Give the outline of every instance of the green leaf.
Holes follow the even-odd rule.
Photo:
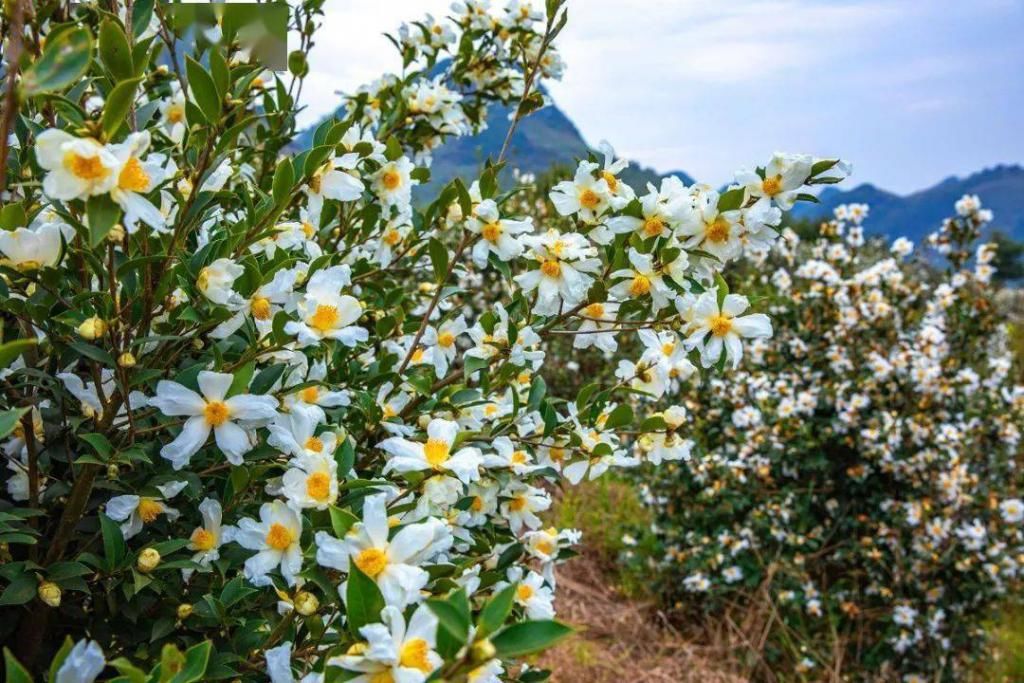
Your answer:
[[[571,628],[559,622],[552,620],[540,620],[523,622],[512,625],[490,639],[497,652],[497,656],[502,659],[519,657],[546,649],[550,647],[573,632]]]
[[[56,675],[64,661],[74,646],[74,642],[70,636],[66,636],[62,646],[53,659],[50,666],[48,680],[52,681],[56,681]]]
[[[118,23],[108,19],[102,22],[99,31],[99,52],[100,60],[116,80],[130,79],[134,73],[134,68],[130,44],[124,31]]]
[[[604,429],[611,430],[626,425],[631,424],[633,420],[633,412],[631,407],[626,404],[619,404],[610,414],[605,422]]]
[[[113,201],[109,194],[90,196],[86,204],[86,208],[89,230],[89,242],[91,247],[95,247],[102,243],[106,236],[117,222],[121,213],[120,207]]]
[[[544,380],[540,375],[536,375],[532,381],[527,403],[530,409],[534,410],[538,409],[546,393],[547,388]]]
[[[9,683],[32,683],[33,679],[27,669],[19,663],[9,649],[5,647],[3,651],[5,663],[5,680]]]
[[[472,199],[461,179],[457,178],[452,182],[456,190],[459,204],[464,218],[469,218],[472,214]]]
[[[210,71],[219,97],[222,101],[228,93],[230,88],[230,69],[227,63],[223,52],[217,46],[213,46],[209,52]]]
[[[100,512],[99,517],[101,524],[101,528],[104,550],[104,554],[107,561],[107,568],[110,570],[119,565],[125,556],[127,549],[120,526],[106,515]]]
[[[0,345],[0,368],[7,368],[23,353],[36,345],[37,341],[34,339],[18,339]]]
[[[11,409],[0,411],[0,439],[6,438],[9,434],[13,432],[18,422],[21,418],[23,414],[29,410],[29,408],[22,408],[18,409]]]
[[[717,289],[717,302],[720,309],[725,298],[729,293],[729,287],[727,283],[720,273],[716,272],[715,275],[715,281]]]
[[[0,230],[14,230],[20,227],[26,227],[28,223],[27,215],[21,203],[14,202],[0,208]]]
[[[384,599],[377,584],[371,579],[353,562],[350,566],[350,571],[346,594],[346,602],[348,623],[351,633],[359,639],[359,630],[362,626],[380,622],[380,615],[385,605]]]
[[[343,539],[349,530],[359,519],[350,511],[331,506],[329,510],[332,527],[335,534],[339,539]]]
[[[189,56],[186,56],[186,70],[189,88],[195,102],[204,115],[208,122],[216,124],[219,120],[221,111],[221,101],[217,94],[217,90],[211,74],[198,62]]]
[[[253,394],[266,394],[282,376],[286,368],[286,364],[281,363],[272,365],[261,370],[252,381],[249,388],[249,392]]]
[[[724,212],[739,209],[743,204],[745,197],[745,188],[736,188],[726,191],[720,195],[717,208],[719,212]]]
[[[108,351],[94,345],[81,342],[73,342],[68,345],[81,355],[111,367],[116,365],[115,361]]]
[[[460,599],[448,600],[433,599],[426,602],[428,606],[438,618],[439,630],[443,631],[461,647],[467,640],[470,624],[468,610],[464,611],[461,606],[466,602],[464,592]]]
[[[385,154],[385,158],[389,161],[393,161],[400,158],[403,154],[403,150],[400,142],[393,135],[387,139]]]
[[[26,603],[33,599],[36,595],[38,585],[38,581],[33,573],[25,571],[13,579],[0,596],[0,606],[19,605]]]
[[[113,680],[122,681],[125,683],[146,683],[148,677],[145,672],[132,664],[125,657],[119,657],[109,663],[121,674],[120,678]]]
[[[183,668],[171,679],[171,683],[191,683],[203,680],[207,667],[212,649],[212,642],[207,640],[191,647],[185,652]]]
[[[153,12],[155,0],[135,0],[133,7],[132,20],[132,30],[133,36],[137,39],[148,28]]]
[[[430,259],[433,267],[436,282],[441,283],[445,280],[449,263],[449,258],[447,250],[443,244],[436,238],[432,237],[429,242],[428,248]]]
[[[52,40],[47,42],[42,54],[23,74],[22,86],[26,96],[34,96],[41,93],[59,90],[77,82],[86,72],[90,64],[93,45],[93,36],[87,28],[80,26],[62,32]]]
[[[249,393],[249,386],[253,376],[255,368],[255,361],[250,361],[234,372],[232,384],[230,385],[227,396]]]
[[[290,158],[284,156],[278,164],[273,177],[273,188],[272,188],[275,204],[279,205],[283,205],[290,195],[295,180],[294,169]]]
[[[78,436],[79,438],[89,444],[104,460],[109,460],[113,452],[113,447],[104,435],[97,433],[89,433]]]
[[[513,584],[508,586],[491,598],[481,611],[478,622],[476,634],[478,638],[485,637],[499,629],[504,623],[511,611],[518,585]]]
[[[128,112],[134,101],[137,88],[144,78],[140,77],[122,81],[110,93],[105,101],[101,121],[102,128],[107,138],[111,138],[126,121]]]

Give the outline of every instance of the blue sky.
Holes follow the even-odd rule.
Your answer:
[[[679,169],[713,185],[729,180],[734,169],[763,162],[775,150],[842,156],[855,164],[850,185],[868,181],[895,192],[909,192],[927,187],[950,175],[963,175],[997,163],[1024,163],[1024,3],[1020,0],[731,0],[725,3],[700,0],[569,0],[570,20],[558,43],[568,66],[563,82],[550,84],[551,94],[592,145],[607,138],[621,155],[664,171]],[[320,41],[311,54],[311,74],[303,98],[310,107],[304,120],[311,122],[337,105],[336,90],[347,91],[399,65],[397,54],[381,34],[429,11],[440,17],[447,12],[448,0],[329,0]]]

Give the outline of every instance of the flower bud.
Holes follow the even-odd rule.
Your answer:
[[[141,551],[138,557],[136,565],[138,570],[143,573],[148,573],[154,570],[161,562],[161,557],[158,551],[153,548],[146,548]]]
[[[119,244],[123,242],[126,234],[125,229],[122,224],[115,224],[107,234],[106,238],[110,243]]]
[[[119,468],[117,464],[112,463],[107,465],[107,478],[112,480],[116,480],[119,475]]]
[[[306,591],[301,591],[294,597],[294,608],[301,616],[309,616],[316,613],[319,607],[319,599],[313,594]]]
[[[189,603],[183,603],[178,606],[177,611],[177,617],[179,620],[183,620],[187,618],[192,614],[193,610],[193,605]]]
[[[89,340],[94,340],[103,336],[106,332],[108,327],[105,321],[97,316],[94,316],[82,322],[77,329],[78,334],[84,339]]]
[[[135,366],[137,362],[135,356],[130,352],[126,351],[119,356],[117,361],[119,366],[123,368],[131,368]]]
[[[39,584],[37,592],[40,600],[50,607],[57,607],[60,605],[62,592],[58,585],[49,581],[44,581]]]
[[[476,663],[484,662],[494,658],[496,654],[496,649],[489,639],[485,638],[476,642],[472,646],[471,651],[472,661]]]

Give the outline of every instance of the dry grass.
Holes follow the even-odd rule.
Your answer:
[[[629,585],[629,596],[621,588],[623,577],[616,571],[615,556],[620,548],[621,535],[630,523],[645,522],[645,512],[628,484],[606,478],[579,486],[559,499],[552,516],[560,526],[573,526],[582,530],[584,535],[580,556],[561,566],[558,571],[557,617],[577,629],[577,633],[544,656],[537,665],[554,670],[551,680],[557,683],[685,683],[740,683],[747,680],[730,665],[731,653],[694,644],[670,625],[649,600],[638,594],[638,585]]]

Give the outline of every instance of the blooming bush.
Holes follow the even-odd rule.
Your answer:
[[[579,533],[543,524],[553,487],[598,476],[612,466],[635,464],[622,439],[648,431],[661,447],[644,458],[655,462],[683,455],[673,429],[690,430],[681,412],[642,422],[629,407],[633,393],[660,395],[699,362],[720,368],[738,361],[745,339],[770,334],[768,319],[725,290],[718,271],[747,247],[771,243],[781,213],[807,184],[834,182],[846,171],[837,161],[780,154],[725,193],[668,179],[641,197],[616,175],[626,162],[588,158],[549,195],[559,217],[546,227],[509,210],[523,180],[499,176],[516,122],[544,103],[537,83],[563,70],[552,42],[567,20],[560,1],[548,0],[545,13],[515,1],[498,12],[475,0],[454,4],[452,17],[404,25],[394,39],[404,67],[349,96],[345,113],[322,122],[306,151],[291,150],[308,49],[313,49],[322,1],[295,3],[289,24],[302,44],[288,58],[290,74],[269,72],[256,64],[229,4],[215,27],[185,34],[166,3],[56,3],[5,2],[6,84],[0,155],[3,201],[0,213],[0,383],[5,403],[0,420],[7,489],[0,503],[0,608],[8,681],[154,680],[390,681],[539,681],[548,676],[517,661],[556,642],[570,630],[554,619],[555,563],[569,558]],[[414,204],[412,189],[429,178],[430,151],[447,139],[479,130],[492,103],[514,105],[505,146],[468,187],[459,179]],[[566,395],[543,379],[547,343],[555,337],[610,352],[635,330],[647,345],[640,359],[620,359],[617,379]]]
[[[758,293],[775,321],[775,336],[752,343],[743,368],[725,377],[704,378],[686,401],[697,442],[688,461],[661,469],[646,494],[657,518],[632,556],[636,564],[653,566],[667,603],[686,613],[760,614],[746,625],[765,643],[762,666],[806,674],[810,679],[839,674],[910,681],[962,679],[964,662],[980,651],[982,625],[997,601],[1019,587],[1024,569],[1024,505],[1020,498],[1021,426],[1024,422],[1024,387],[1014,384],[1005,326],[992,305],[991,245],[974,246],[991,216],[975,197],[965,197],[918,257],[904,237],[888,245],[864,237],[865,205],[841,206],[815,237],[802,243],[793,233],[734,273],[745,290]]]

